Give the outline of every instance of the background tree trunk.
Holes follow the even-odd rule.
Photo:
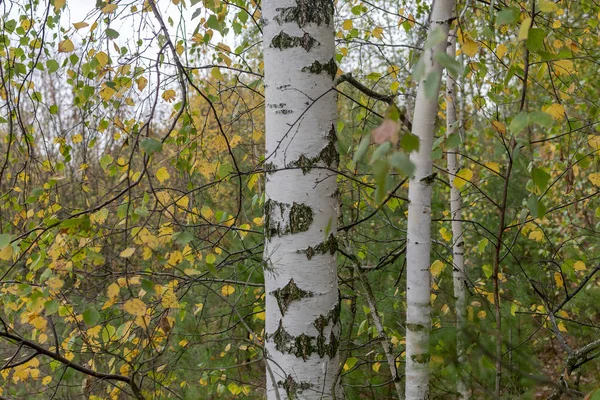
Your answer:
[[[450,205],[452,222],[453,264],[453,284],[455,301],[457,344],[457,385],[456,389],[462,399],[469,399],[469,393],[465,372],[462,366],[466,361],[466,343],[465,339],[466,319],[466,304],[467,300],[466,277],[464,262],[464,241],[461,217],[462,207],[462,201],[460,189],[454,184],[454,179],[459,170],[458,145],[449,149],[447,153],[447,164],[450,187]],[[459,132],[458,131],[456,104],[457,104],[456,89],[456,78],[451,72],[447,70],[446,81],[446,116],[447,128],[446,133],[447,137]],[[455,58],[456,48],[456,32],[452,31],[449,36],[447,53],[450,57]]]
[[[333,79],[336,73],[332,2],[325,0],[267,1],[263,4],[264,30],[266,129],[266,222],[265,265],[267,390],[269,399],[283,398],[320,399],[343,395],[335,382],[338,375],[339,317],[340,304],[337,284],[336,247],[335,239],[338,203],[336,173],[318,167],[337,168],[338,157],[335,147],[336,95],[333,89]]]

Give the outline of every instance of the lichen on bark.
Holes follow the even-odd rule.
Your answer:
[[[310,297],[314,294],[312,292],[303,290],[297,286],[292,278],[284,287],[271,292],[276,299],[282,315],[287,311],[288,307],[293,301],[303,299],[301,298]]]
[[[284,353],[293,354],[297,357],[305,360],[314,353],[318,354],[320,358],[327,356],[333,358],[337,352],[339,345],[339,340],[332,328],[328,339],[324,328],[329,325],[334,326],[337,324],[339,317],[339,304],[326,316],[319,316],[313,323],[319,333],[316,337],[302,333],[301,335],[295,336],[288,333],[283,327],[282,321],[280,320],[278,328],[271,336],[277,350]]]
[[[296,0],[296,6],[280,8],[275,9],[280,14],[274,18],[280,25],[287,22],[297,22],[299,27],[301,28],[310,23],[318,25],[325,24],[329,25],[333,15],[333,3],[328,0]]]
[[[290,233],[293,234],[307,231],[313,221],[313,213],[312,208],[304,204],[295,202],[291,205],[270,199],[265,202],[265,234],[268,239],[274,236],[282,236]],[[279,211],[279,215],[273,214]]]
[[[317,41],[307,33],[302,36],[293,36],[289,35],[282,30],[280,33],[274,36],[271,42],[271,47],[281,50],[287,49],[295,47],[300,47],[304,48],[308,52],[314,46],[320,43]]]
[[[335,146],[336,140],[336,136],[335,127],[332,125],[327,137],[328,141],[326,145],[316,157],[307,157],[303,154],[295,161],[289,163],[285,167],[292,168],[300,168],[303,172],[303,174],[310,172],[312,168],[317,167],[320,165],[329,168],[337,166],[339,162],[339,155]]]
[[[309,72],[315,74],[319,74],[325,71],[333,80],[337,72],[337,65],[333,57],[329,62],[323,63],[318,61],[314,61],[310,66],[306,66],[302,68],[302,72]]]
[[[337,250],[337,241],[336,237],[332,234],[330,234],[329,238],[315,246],[314,247],[310,246],[305,249],[296,251],[299,253],[305,253],[309,261],[316,254],[323,254],[330,253],[332,256]]]
[[[285,381],[279,381],[278,384],[279,386],[284,388],[289,400],[295,399],[297,395],[302,393],[305,390],[312,388],[313,386],[310,382],[296,382],[292,376],[288,375]]]

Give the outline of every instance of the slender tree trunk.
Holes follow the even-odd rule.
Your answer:
[[[337,168],[338,158],[335,147],[336,95],[333,89],[333,79],[336,73],[333,20],[333,3],[328,0],[268,0],[263,3],[266,124],[266,181],[265,230],[266,238],[264,255],[266,304],[265,355],[267,366],[267,399],[325,399],[342,396],[340,386],[335,383],[339,368],[338,350],[340,333],[339,322],[340,301],[337,284],[336,243],[335,239],[338,203],[336,173],[318,167]]]
[[[411,159],[415,165],[415,172],[410,181],[409,192],[407,249],[407,310],[406,333],[406,400],[429,399],[429,339],[431,324],[430,283],[431,209],[432,184],[434,180],[431,155],[438,104],[438,95],[443,67],[436,60],[435,53],[446,51],[446,42],[455,2],[450,0],[434,2],[431,18],[428,39],[443,37],[442,41],[425,51],[423,58],[425,69],[423,77],[419,83],[413,120],[413,133],[420,138],[419,150],[411,154]],[[433,83],[435,96],[426,96]],[[438,36],[437,29],[441,29],[443,34]]]
[[[461,368],[466,362],[466,342],[465,338],[467,293],[466,286],[466,274],[464,264],[464,242],[461,217],[462,202],[460,189],[455,186],[454,179],[459,170],[458,147],[448,148],[447,155],[447,163],[450,186],[450,204],[452,223],[453,251],[453,276],[455,303],[457,342],[457,362],[458,372],[456,389],[461,399],[469,399],[469,393],[466,374]],[[456,78],[447,70],[446,81],[446,116],[447,126],[446,135],[450,136],[458,132],[456,114]],[[447,52],[450,57],[455,58],[456,46],[455,32],[453,30],[449,36]]]

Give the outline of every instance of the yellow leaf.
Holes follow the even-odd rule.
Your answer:
[[[120,290],[120,286],[116,283],[112,283],[107,289],[107,296],[111,299],[112,299],[116,298],[119,294]]]
[[[561,60],[553,62],[554,69],[555,68],[556,75],[561,75],[570,74],[574,72],[574,65],[572,61],[570,60]]]
[[[538,229],[535,230],[530,232],[529,236],[529,239],[539,242],[543,241],[544,236],[542,231]]]
[[[21,27],[26,31],[28,31],[30,29],[31,25],[31,21],[29,19],[25,19],[21,21]]]
[[[484,164],[486,167],[495,172],[498,173],[500,172],[500,167],[498,163],[494,162],[488,162]]]
[[[221,292],[223,296],[228,296],[234,293],[235,291],[235,287],[231,285],[225,285],[221,288]]]
[[[565,326],[564,325],[563,321],[559,321],[557,325],[559,330],[559,331],[563,332],[567,332],[567,330]]]
[[[253,219],[253,223],[257,226],[262,226],[264,223],[264,217],[257,217]]]
[[[353,27],[353,21],[350,19],[348,19],[344,21],[342,26],[344,30],[351,30]]]
[[[595,150],[600,150],[600,135],[588,135],[588,143],[591,148]]]
[[[443,270],[445,266],[445,265],[442,261],[438,260],[435,260],[432,264],[430,269],[431,271],[431,275],[434,277],[436,277],[440,275],[440,274]]]
[[[208,220],[209,219],[214,215],[214,213],[211,208],[210,208],[207,206],[203,206],[201,209],[200,214],[201,212],[202,217]]]
[[[116,92],[115,90],[103,84],[103,88],[100,90],[99,94],[102,99],[106,101],[110,100],[110,99]]]
[[[443,227],[439,229],[439,231],[441,235],[444,240],[449,241],[452,239],[452,235],[450,231],[448,231],[448,229],[444,227]]]
[[[576,261],[573,265],[574,270],[577,271],[585,271],[586,269],[586,264],[581,261]]]
[[[1,250],[0,251],[0,260],[2,260],[7,261],[11,259],[13,254],[13,248],[10,244],[6,246]]]
[[[180,207],[184,209],[187,209],[189,204],[189,200],[188,196],[183,196],[183,197],[178,200],[177,200],[176,204]]]
[[[495,130],[501,134],[504,135],[506,134],[506,128],[504,124],[499,121],[495,120],[493,121],[492,122],[492,126],[494,129]]]
[[[84,28],[90,25],[86,22],[83,21],[79,22],[73,23],[74,28],[77,30]]]
[[[529,16],[522,21],[519,31],[518,38],[520,40],[526,40],[528,37],[528,35],[530,28],[532,20]]]
[[[211,70],[211,76],[216,79],[220,81],[223,80],[223,76],[220,71],[219,67],[213,67]]]
[[[108,14],[113,12],[118,8],[117,4],[108,4],[102,8],[101,11],[104,14]]]
[[[348,357],[343,367],[344,371],[347,371],[353,368],[356,364],[358,360],[356,357]]]
[[[139,91],[143,91],[144,89],[147,85],[148,81],[144,76],[140,76],[136,81],[137,85]]]
[[[207,264],[214,264],[215,260],[216,262],[216,257],[215,255],[211,253],[206,256],[206,260]]]
[[[167,167],[162,167],[156,172],[156,176],[160,183],[162,183],[170,178],[170,176],[166,168]]]
[[[503,58],[507,51],[507,47],[503,44],[501,44],[496,47],[496,54],[499,59]]]
[[[43,385],[47,385],[52,381],[52,377],[51,376],[47,376],[42,379],[42,383]]]
[[[558,287],[562,287],[564,283],[562,275],[560,272],[555,272],[554,274],[554,278],[555,282]]]
[[[65,40],[60,42],[58,47],[58,51],[61,52],[68,53],[74,51],[74,46],[73,42],[69,39],[67,39]]]
[[[170,102],[174,101],[176,97],[176,93],[174,90],[170,89],[168,90],[166,90],[162,95],[162,97],[165,101]]]
[[[135,316],[143,316],[146,314],[146,310],[147,308],[145,303],[139,299],[130,299],[123,305],[123,309],[128,313]]]
[[[377,362],[373,364],[372,369],[374,372],[378,373],[380,369],[381,365],[381,363],[379,362]]]
[[[471,170],[467,169],[461,169],[456,175],[453,182],[455,187],[460,189],[461,188],[469,181],[471,180],[473,176],[473,172]]]
[[[538,6],[540,11],[545,12],[554,12],[558,10],[559,9],[558,5],[553,2],[554,1],[544,0],[539,0],[539,2]]]
[[[64,285],[64,281],[57,276],[55,276],[50,278],[46,281],[46,285],[52,290],[57,290],[63,287]]]
[[[591,182],[592,184],[596,186],[600,186],[600,173],[591,173],[588,178]]]
[[[465,38],[464,42],[461,47],[463,53],[470,57],[474,57],[477,53],[479,48],[479,45],[474,41],[470,39],[466,38]]]
[[[168,308],[179,308],[180,306],[176,295],[173,290],[169,287],[162,295],[161,300],[161,304],[165,309]]]
[[[380,39],[383,37],[383,28],[379,26],[376,26],[372,31],[372,35],[377,38]]]
[[[191,268],[187,268],[185,269],[184,270],[184,274],[189,276],[200,275],[201,273],[202,272]]]
[[[544,111],[552,116],[555,120],[559,120],[563,118],[564,118],[565,111],[564,107],[560,104],[555,103],[546,108]]]
[[[67,0],[55,0],[54,3],[54,10],[56,13],[65,5],[66,1]]]
[[[108,55],[105,52],[101,51],[95,55],[95,57],[97,60],[101,68],[102,67],[103,67],[108,63],[109,59]]]
[[[176,46],[176,50],[177,54],[181,56],[181,55],[184,51],[184,46],[180,43],[179,42]]]
[[[119,255],[123,258],[127,258],[131,257],[134,253],[135,252],[135,248],[133,247],[129,247],[122,251]]]
[[[83,141],[83,138],[81,134],[77,134],[72,137],[73,144],[77,144]]]

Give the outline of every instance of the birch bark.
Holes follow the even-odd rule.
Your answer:
[[[432,184],[434,180],[431,156],[438,105],[439,88],[443,69],[434,55],[446,51],[446,42],[455,2],[451,0],[438,0],[434,2],[428,34],[428,43],[437,43],[423,53],[424,69],[424,77],[419,83],[414,113],[412,133],[420,138],[419,151],[411,153],[411,159],[415,166],[415,171],[409,185],[408,227],[407,242],[407,309],[406,334],[406,400],[429,399],[429,340],[431,325],[430,283],[431,209]],[[434,96],[427,96],[427,92],[434,93]]]
[[[335,144],[336,96],[332,86],[336,71],[333,22],[333,3],[328,0],[267,0],[263,3],[266,124],[266,139],[265,272],[266,311],[265,344],[265,357],[267,365],[267,399],[293,398],[298,399],[324,399],[342,396],[340,386],[335,383],[339,369],[338,351],[340,330],[339,325],[340,304],[337,284],[336,245],[335,239],[338,203],[336,173],[322,167],[336,169],[338,160]]]
[[[467,290],[466,289],[466,276],[464,262],[464,242],[461,217],[462,201],[460,189],[455,186],[454,179],[459,170],[458,147],[448,148],[447,155],[447,164],[450,187],[450,204],[452,223],[453,257],[453,281],[455,301],[457,344],[457,364],[458,368],[457,385],[457,391],[461,399],[469,399],[469,394],[465,371],[460,368],[466,361],[466,343],[465,339]],[[447,126],[446,135],[450,136],[457,132],[456,91],[456,77],[448,70],[446,76],[446,120]],[[456,39],[454,30],[449,36],[447,52],[450,57],[454,59],[456,54]]]

